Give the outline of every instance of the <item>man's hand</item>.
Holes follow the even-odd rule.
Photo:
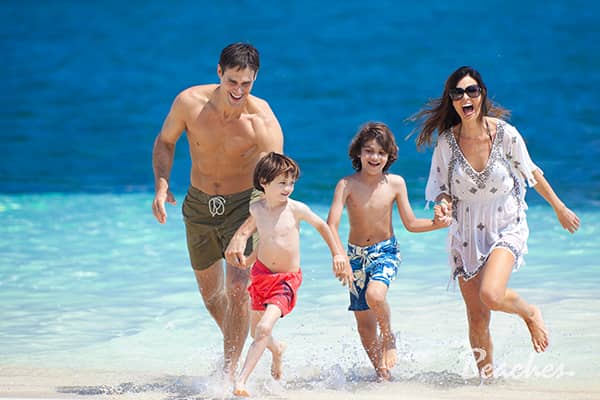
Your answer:
[[[246,246],[247,240],[234,235],[230,241],[224,253],[227,263],[235,267],[244,269],[248,267],[248,262],[244,254]]]
[[[166,223],[167,217],[165,206],[165,201],[173,205],[177,203],[172,193],[168,189],[165,191],[157,191],[152,205],[152,210],[154,215],[158,222],[162,224]]]

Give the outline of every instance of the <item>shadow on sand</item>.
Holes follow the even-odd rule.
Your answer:
[[[224,399],[233,397],[222,381],[213,377],[168,376],[151,382],[141,383],[126,382],[115,385],[75,386],[63,386],[57,388],[57,392],[82,396],[107,396],[116,397],[120,395],[149,393],[164,394],[164,400],[187,400]],[[380,383],[375,376],[365,370],[350,370],[345,375],[340,367],[334,366],[313,377],[293,377],[284,381],[279,390],[269,390],[268,380],[261,384],[261,397],[278,398],[285,397],[285,391],[313,391],[330,390],[350,393],[367,390],[387,383]],[[476,386],[480,384],[478,378],[466,379],[458,374],[446,371],[430,371],[393,378],[391,384],[414,383],[441,390],[450,390],[454,388],[469,386]]]

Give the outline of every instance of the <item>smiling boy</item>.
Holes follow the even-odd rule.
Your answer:
[[[251,272],[251,283],[248,289],[251,299],[251,334],[254,340],[250,347],[243,367],[239,377],[235,380],[234,395],[245,397],[250,395],[246,387],[247,380],[267,347],[272,352],[272,362],[271,373],[274,379],[280,379],[282,374],[282,356],[286,345],[272,337],[272,332],[276,322],[292,311],[296,303],[298,290],[302,281],[302,273],[300,267],[300,222],[305,221],[317,229],[329,247],[333,258],[334,270],[342,269],[346,261],[342,246],[338,245],[327,224],[306,205],[289,197],[293,193],[295,181],[299,178],[300,171],[296,162],[285,155],[271,152],[259,161],[254,172],[254,185],[256,189],[264,192],[264,196],[250,205],[250,224],[256,227],[260,240],[257,250],[248,257],[248,261],[255,259]]]
[[[444,218],[439,205],[434,207],[434,219],[424,219],[416,218],[410,205],[405,182],[401,176],[388,173],[388,169],[397,158],[397,148],[393,134],[384,123],[370,122],[362,127],[352,141],[349,153],[355,173],[340,180],[336,187],[328,218],[328,223],[339,245],[343,246],[338,231],[343,210],[346,206],[350,228],[348,242],[348,254],[351,271],[346,266],[335,271],[337,276],[345,279],[348,274],[353,275],[350,291],[350,311],[354,311],[361,342],[380,379],[390,379],[390,370],[397,362],[396,344],[390,321],[390,308],[386,298],[389,285],[396,275],[401,261],[399,249],[392,224],[393,206],[397,205],[403,225],[409,232],[424,232],[446,227],[450,220]]]

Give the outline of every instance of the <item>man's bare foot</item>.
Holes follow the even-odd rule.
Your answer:
[[[536,305],[531,305],[531,313],[529,319],[526,319],[525,321],[530,332],[533,345],[535,351],[539,353],[545,351],[549,344],[549,335],[544,323],[540,309]]]
[[[272,353],[272,357],[271,374],[274,379],[277,380],[281,379],[283,371],[282,358],[285,350],[287,346],[287,344],[283,342],[278,342],[278,347],[277,351]]]
[[[382,360],[381,365],[383,369],[390,370],[396,365],[397,361],[397,352],[396,347],[395,336],[391,333],[383,336],[382,351]]]
[[[241,397],[250,397],[250,393],[246,389],[244,384],[238,381],[236,381],[234,386],[234,390],[233,392],[234,396]]]

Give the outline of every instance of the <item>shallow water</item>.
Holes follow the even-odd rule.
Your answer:
[[[183,225],[179,210],[171,206],[167,225],[157,225],[150,212],[150,194],[89,195],[85,194],[0,195],[1,225],[0,296],[3,316],[0,331],[4,346],[0,347],[2,365],[120,371],[126,374],[142,371],[199,378],[199,382],[214,382],[222,354],[220,334],[203,306],[187,259]],[[526,327],[517,317],[494,313],[492,324],[498,373],[509,380],[544,381],[546,375],[554,378],[552,384],[567,387],[578,382],[591,384],[598,373],[600,304],[597,295],[600,273],[596,265],[600,250],[595,243],[600,214],[578,211],[584,225],[574,237],[561,230],[549,207],[534,206],[529,209],[531,240],[525,266],[511,277],[511,285],[528,300],[541,306],[551,333],[552,345],[547,353],[538,356],[532,351]],[[401,269],[389,292],[393,326],[397,335],[400,361],[392,372],[399,382],[415,382],[432,386],[462,386],[475,375],[468,343],[464,308],[458,289],[451,284],[445,256],[445,234],[441,231],[424,234],[408,234],[396,219],[395,228],[403,256]],[[301,232],[304,279],[297,307],[291,315],[277,323],[275,334],[289,344],[286,354],[286,377],[281,390],[359,390],[373,383],[373,374],[358,338],[353,317],[347,310],[348,292],[333,278],[327,247],[313,228],[306,224]],[[254,374],[257,387],[274,384],[269,377],[267,355]],[[315,204],[314,209],[325,218],[326,208]],[[418,215],[425,216],[429,212],[414,206]],[[348,229],[345,220],[340,231],[345,236]]]
[[[473,374],[462,301],[458,289],[448,282],[444,233],[409,234],[394,220],[404,262],[388,296],[400,355],[394,384],[377,386],[359,341],[345,290],[332,277],[326,247],[309,225],[302,229],[302,265],[306,276],[296,310],[277,325],[276,334],[289,343],[284,381],[278,385],[269,378],[268,356],[252,376],[252,388],[262,396],[294,398],[393,398],[400,391],[408,398],[479,398],[482,392],[500,398],[598,398],[599,344],[599,253],[600,147],[597,106],[600,92],[599,6],[586,1],[524,2],[513,0],[488,3],[430,1],[427,5],[415,3],[347,1],[333,6],[314,1],[281,4],[273,1],[201,4],[185,0],[168,6],[153,0],[129,8],[114,0],[101,3],[4,1],[0,3],[0,46],[2,50],[0,105],[0,312],[0,394],[7,395],[39,383],[41,393],[64,386],[63,395],[89,396],[107,390],[145,398],[228,397],[217,377],[222,349],[216,327],[204,308],[188,263],[180,208],[169,208],[169,224],[158,226],[150,212],[153,184],[150,155],[152,143],[174,96],[186,86],[215,81],[218,53],[224,45],[238,40],[253,42],[261,52],[261,71],[252,93],[269,101],[285,132],[285,151],[298,160],[303,171],[294,196],[325,216],[337,180],[352,172],[346,147],[359,126],[367,120],[385,121],[396,134],[401,156],[390,170],[405,177],[416,214],[426,216],[422,201],[431,152],[417,153],[411,140],[403,140],[413,127],[404,120],[439,93],[448,74],[460,65],[473,65],[482,72],[492,98],[513,111],[511,121],[524,136],[533,159],[540,166],[561,198],[582,217],[582,229],[573,237],[560,228],[550,208],[535,194],[528,194],[530,236],[526,265],[510,279],[512,288],[542,307],[551,334],[552,346],[544,355],[534,355],[525,327],[518,318],[496,313],[492,320],[497,367],[507,381],[488,392],[469,383]],[[190,179],[185,138],[178,145],[170,183],[180,202]],[[141,375],[136,387],[127,383]]]

